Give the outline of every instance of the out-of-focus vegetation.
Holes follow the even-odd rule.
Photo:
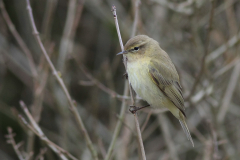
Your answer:
[[[169,54],[179,73],[183,87],[186,107],[187,122],[195,144],[193,149],[177,120],[167,111],[147,108],[138,112],[139,122],[142,129],[142,134],[147,160],[154,160],[221,160],[237,160],[240,156],[240,88],[239,82],[240,66],[239,54],[240,50],[239,40],[240,36],[240,0],[142,0],[138,8],[137,5],[138,1],[85,0],[30,0],[34,19],[42,41],[47,52],[63,81],[81,117],[99,159],[104,159],[108,151],[117,123],[122,123],[111,158],[115,160],[141,159],[133,117],[126,108],[123,119],[119,119],[123,99],[127,99],[126,105],[130,105],[130,97],[123,94],[125,77],[121,76],[125,73],[121,56],[114,56],[121,51],[111,10],[113,4],[117,7],[117,11],[121,33],[124,44],[129,39],[135,27],[137,34],[145,34],[157,40],[162,48]],[[47,62],[33,34],[30,23],[25,0],[0,0],[1,5],[0,26],[0,159],[53,159],[65,158],[65,153],[54,153],[48,145],[37,136],[19,119],[18,115],[22,115],[31,127],[29,120],[21,108],[19,102],[25,103],[31,114],[49,140],[60,146],[78,159],[87,160],[93,159],[86,142],[83,133],[80,129],[67,98]],[[134,27],[135,11],[139,11],[137,22]],[[138,106],[144,105],[143,101],[139,101]]]

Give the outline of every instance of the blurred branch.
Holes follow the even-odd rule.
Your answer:
[[[40,151],[38,155],[36,156],[35,160],[44,160],[44,155],[47,151],[47,148],[44,148],[40,149]]]
[[[165,7],[167,7],[173,11],[180,13],[186,14],[187,15],[191,15],[193,12],[193,8],[192,6],[195,1],[196,0],[187,0],[184,2],[180,3],[176,3],[170,2],[166,0],[152,0],[152,1],[157,3]]]
[[[131,38],[135,36],[136,34],[137,27],[139,18],[139,6],[141,2],[139,1],[141,0],[135,0],[134,9],[135,9],[135,13],[134,20],[132,28]]]
[[[133,135],[133,136],[137,137],[137,135],[127,123],[122,120],[124,119],[120,119],[118,115],[116,115],[119,120],[123,122],[122,123]]]
[[[93,76],[90,72],[88,72],[85,66],[80,63],[79,64],[78,63],[79,67],[81,70],[85,75],[92,83],[93,84],[97,86],[99,88],[113,97],[117,97],[118,94],[114,91],[104,85],[95,78]],[[79,84],[81,84],[80,82]]]
[[[137,136],[138,134],[137,138],[138,136],[138,140],[140,147],[142,160],[146,160],[146,156],[143,143],[141,132],[140,126],[138,120],[137,113],[135,113],[134,116],[135,123],[137,131]]]
[[[67,17],[65,23],[64,29],[60,44],[59,52],[58,65],[57,65],[59,70],[62,71],[63,71],[67,54],[69,49],[70,39],[71,31],[73,27],[74,22],[76,14],[76,6],[77,0],[69,0],[68,2],[68,6]]]
[[[78,62],[79,67],[85,75],[90,81],[80,81],[79,84],[85,86],[91,86],[95,85],[103,91],[108,94],[113,98],[115,98],[115,97],[122,100],[125,99],[131,99],[131,97],[125,95],[121,95],[119,94],[107,87],[98,80],[95,78],[93,76],[87,69],[86,67],[79,62],[79,64]],[[140,99],[142,98],[137,98]]]
[[[213,78],[216,79],[218,78],[233,67],[238,63],[240,62],[240,58],[236,57],[235,59],[228,64],[217,71],[213,74]]]
[[[234,0],[225,0],[224,2],[225,6],[229,6],[231,6],[227,8],[227,7],[226,8],[226,12],[227,18],[226,18],[228,22],[229,30],[231,36],[237,33],[238,29],[237,25],[238,26],[235,16],[234,9],[235,8],[231,5],[228,4],[233,4]]]
[[[141,128],[141,132],[143,132],[145,129],[150,118],[152,114],[152,110],[150,110],[143,125]]]
[[[106,155],[106,151],[101,138],[100,140],[99,138],[98,143],[98,145],[101,152],[103,159]]]
[[[8,14],[6,10],[4,5],[3,0],[0,0],[0,5],[1,11],[5,21],[6,22],[9,29],[19,45],[22,50],[25,54],[27,58],[31,72],[32,72],[32,76],[36,79],[38,75],[36,67],[31,53],[27,46],[17,31]]]
[[[119,117],[119,119],[114,130],[113,136],[110,144],[106,155],[104,159],[107,160],[109,160],[111,157],[113,150],[114,147],[118,136],[119,135],[122,124],[123,118],[124,120],[125,113],[127,106],[125,98],[122,102],[121,109]],[[127,96],[128,94],[128,83],[129,82],[125,81],[124,90],[124,96]]]
[[[240,32],[237,33],[239,34],[237,34],[230,39],[228,41],[226,44],[224,44],[216,49],[208,55],[206,59],[206,63],[210,63],[211,62],[217,58],[225,52],[230,48],[237,44],[240,40]]]
[[[16,135],[17,134],[13,133],[13,131],[11,127],[8,127],[7,129],[8,133],[5,137],[7,138],[7,143],[11,144],[13,147],[13,148],[19,159],[20,160],[26,160],[22,154],[19,150],[20,147],[22,146],[23,142],[21,142],[17,144],[16,143],[14,139],[14,138]]]
[[[222,101],[222,104],[219,111],[217,119],[219,123],[222,123],[224,119],[228,109],[229,109],[229,105],[233,95],[234,90],[236,89],[236,85],[237,85],[239,81],[238,82],[240,71],[240,62],[238,62],[235,66],[229,81],[228,86]]]
[[[224,3],[220,5],[217,6],[214,13],[214,16],[218,16],[218,15],[222,14],[222,12],[226,10],[230,7],[234,5],[234,4],[238,2],[238,0],[235,0],[231,1],[231,0],[227,3]],[[203,17],[199,20],[199,25],[198,25],[199,27],[203,26],[207,23],[209,16],[207,15]]]
[[[48,40],[50,39],[51,31],[52,21],[53,23],[52,19],[53,21],[53,15],[55,12],[55,11],[57,4],[58,0],[49,0],[47,1],[46,2],[46,10],[44,14],[43,23],[42,21],[42,26],[41,30],[42,30],[43,39],[47,39]]]
[[[70,51],[71,53],[73,46],[73,39],[74,39],[77,28],[78,25],[81,17],[85,0],[78,0],[78,3],[76,3],[76,0],[70,0],[69,3],[68,7],[67,18],[65,24],[64,31],[62,36],[60,45],[59,52],[58,66],[60,71],[63,71],[66,58],[66,57]]]
[[[204,97],[211,95],[213,92],[215,84],[214,86],[214,84],[210,84],[210,85],[206,87],[206,88],[199,91],[193,96],[191,98],[191,103],[196,104],[201,101]],[[212,77],[213,77],[213,80],[215,80],[219,79],[220,75],[221,77],[222,75],[233,67],[240,62],[239,58],[234,59],[232,62],[231,62],[214,73]]]
[[[20,101],[20,105],[25,114],[30,122],[30,125],[20,114],[19,117],[26,126],[33,132],[43,141],[62,159],[65,160],[69,159],[63,154],[65,154],[69,157],[74,160],[78,160],[68,152],[52,142],[48,139],[42,131],[41,129],[35,121],[31,114],[27,108],[23,101]]]
[[[71,43],[70,44],[74,43],[73,42],[74,36],[75,38],[77,28],[81,18],[83,10],[83,8],[85,0],[78,0],[77,6],[76,9],[75,17],[71,32],[70,31],[70,36],[69,38]]]
[[[48,63],[49,64],[54,76],[55,76],[57,80],[62,88],[68,100],[70,105],[70,109],[74,116],[77,122],[79,127],[82,131],[88,147],[94,159],[97,160],[97,153],[93,146],[92,142],[87,131],[79,114],[76,107],[73,102],[69,93],[62,79],[59,74],[56,70],[47,53],[41,41],[39,34],[35,25],[34,19],[32,13],[32,8],[31,8],[29,0],[26,0],[27,4],[27,8],[31,25],[33,31],[33,35],[34,35],[38,44]]]
[[[204,72],[205,68],[206,62],[205,63],[208,54],[209,52],[210,33],[212,29],[213,23],[213,18],[215,6],[215,1],[217,0],[212,0],[211,3],[211,9],[210,14],[209,23],[206,34],[205,46],[204,50],[204,54],[202,58],[200,69],[192,87],[192,88],[189,94],[186,99],[186,100],[190,100],[189,99],[194,93],[198,84],[199,83],[202,76]]]
[[[161,129],[163,132],[164,139],[167,146],[170,154],[169,154],[172,160],[179,160],[178,158],[176,149],[171,137],[170,131],[168,127],[168,121],[165,115],[164,114],[160,114],[159,116],[158,114],[158,118],[161,128]]]

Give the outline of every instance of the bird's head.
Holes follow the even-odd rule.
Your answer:
[[[145,35],[139,35],[132,38],[126,43],[124,47],[124,51],[121,52],[116,55],[124,54],[129,60],[131,60],[138,59],[142,57],[149,56],[152,52],[152,48],[153,50],[154,46],[158,46],[158,43],[156,41],[149,37]]]

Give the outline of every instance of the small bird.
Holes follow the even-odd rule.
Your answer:
[[[194,148],[194,144],[190,133],[185,120],[186,118],[185,112],[184,99],[182,93],[182,88],[179,81],[179,76],[174,65],[166,52],[159,46],[158,42],[151,38],[145,35],[139,35],[132,38],[126,43],[124,47],[124,51],[117,54],[118,55],[123,54],[126,56],[127,68],[127,75],[132,87],[137,94],[144,100],[148,102],[151,106],[157,108],[161,108],[165,107],[178,119],[187,137],[191,142]]]

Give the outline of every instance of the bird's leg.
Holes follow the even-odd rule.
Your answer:
[[[149,104],[147,105],[142,107],[130,106],[130,107],[129,111],[133,114],[135,114],[137,111],[150,106]]]
[[[128,73],[124,73],[123,76],[124,77],[127,79],[128,79]]]

